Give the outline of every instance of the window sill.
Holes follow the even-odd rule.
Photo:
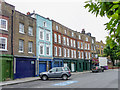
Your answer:
[[[4,51],[7,52],[9,50],[0,50],[0,51]]]
[[[18,33],[25,35],[25,33],[21,32]]]
[[[30,54],[35,54],[32,52],[27,52]]]
[[[0,30],[5,31],[9,31],[6,29],[0,28]]]
[[[20,53],[25,53],[22,51],[17,51]]]
[[[28,33],[28,36],[33,37],[33,35],[29,35]]]

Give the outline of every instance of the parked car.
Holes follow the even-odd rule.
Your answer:
[[[43,72],[39,74],[41,75],[39,75],[42,80],[46,80],[50,78],[62,78],[63,80],[67,80],[71,75],[70,69],[67,67],[57,67],[53,68],[47,72]]]
[[[104,68],[98,66],[94,66],[92,69],[92,72],[104,72]]]

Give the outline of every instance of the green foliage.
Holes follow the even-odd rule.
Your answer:
[[[113,42],[113,41],[117,43],[117,45],[120,45],[120,0],[117,0],[113,2],[98,2],[98,0],[92,1],[94,0],[90,0],[86,2],[85,1],[86,5],[83,7],[88,8],[88,12],[90,12],[96,15],[96,18],[99,14],[101,17],[106,16],[111,20],[105,24],[103,25],[106,25],[106,29],[105,30],[109,31],[110,36],[108,41],[107,41],[112,49],[115,45]],[[120,57],[120,51],[116,53],[118,54],[116,55],[119,55]],[[105,0],[100,0],[103,1],[107,1]]]

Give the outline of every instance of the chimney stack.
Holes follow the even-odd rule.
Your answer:
[[[82,34],[85,34],[85,29],[82,29]]]

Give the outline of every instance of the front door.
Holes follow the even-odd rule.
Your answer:
[[[11,76],[11,61],[8,61],[7,59],[6,64],[6,79],[9,80]]]

